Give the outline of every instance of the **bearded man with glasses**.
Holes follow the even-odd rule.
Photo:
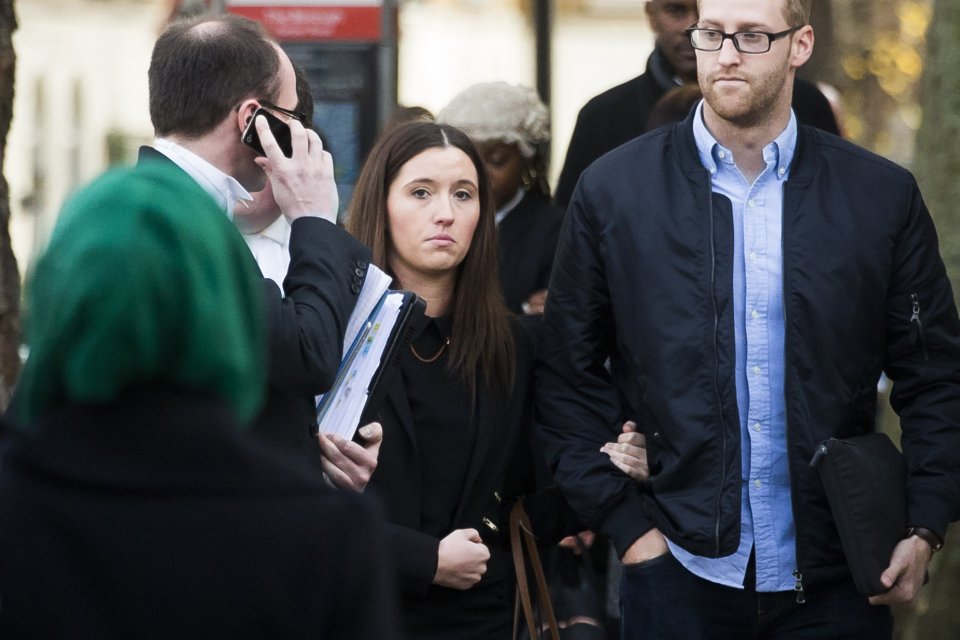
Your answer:
[[[948,523],[960,519],[960,320],[938,247],[936,232],[914,179],[907,171],[839,138],[799,123],[791,105],[794,74],[811,56],[810,0],[699,0],[699,19],[688,31],[703,99],[686,120],[637,139],[602,157],[583,174],[573,197],[559,242],[541,334],[536,390],[539,430],[557,481],[582,521],[610,536],[624,564],[620,607],[623,639],[891,638],[891,605],[916,600],[932,553],[941,547]],[[891,402],[901,418],[906,469],[907,526],[880,579],[887,591],[869,597],[856,591],[818,473],[809,465],[820,441],[875,432],[876,382],[884,370],[894,382]],[[646,438],[649,479],[641,483],[612,471],[598,448],[624,419],[633,419]]]
[[[579,112],[554,193],[555,203],[564,208],[568,205],[577,181],[588,165],[605,153],[659,125],[656,105],[661,98],[676,88],[693,86],[696,81],[696,55],[685,30],[697,19],[697,0],[647,0],[644,4],[647,19],[655,38],[654,50],[647,60],[645,72],[590,99]],[[799,122],[820,128],[831,133],[839,133],[839,127],[829,102],[814,83],[795,77],[792,102]]]

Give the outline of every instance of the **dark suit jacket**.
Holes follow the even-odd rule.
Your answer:
[[[652,67],[661,59],[652,53],[645,73],[596,96],[586,103],[579,113],[554,195],[555,202],[566,210],[581,173],[597,158],[645,132],[647,120],[654,105],[665,93],[676,86],[665,79],[673,75],[669,69],[657,71]],[[839,133],[836,121],[828,101],[814,84],[797,78],[794,85],[792,106],[800,123],[816,127],[834,134]]]
[[[498,271],[505,302],[508,308],[515,313],[522,313],[521,305],[533,293],[547,288],[558,238],[563,219],[563,211],[552,204],[538,192],[530,190],[498,226]]]
[[[57,639],[210,638],[341,638],[345,640],[396,638],[397,621],[388,565],[382,551],[382,523],[370,499],[326,488],[313,469],[267,447],[240,430],[231,412],[217,401],[173,391],[137,390],[110,406],[70,406],[44,416],[25,433],[15,433],[0,473],[0,637]]]
[[[430,584],[437,570],[437,556],[440,539],[420,531],[421,511],[421,467],[439,461],[420,459],[408,397],[400,375],[390,389],[378,415],[385,431],[377,468],[366,491],[381,498],[387,514],[391,553],[401,591],[404,626],[408,638],[477,638],[500,637],[489,629],[511,624],[513,603],[512,570],[501,533],[508,532],[505,509],[494,492],[506,499],[533,491],[536,483],[531,443],[533,346],[529,334],[518,319],[513,321],[517,357],[516,378],[512,393],[504,399],[478,388],[475,416],[477,428],[476,442],[460,498],[455,506],[451,529],[477,528],[493,555],[482,580],[469,590],[459,591]],[[544,490],[527,506],[543,540],[559,539],[560,535],[578,530],[571,513],[556,491]],[[446,637],[439,629],[441,624],[449,624]],[[410,357],[408,349],[402,357]]]
[[[273,280],[264,278],[264,297],[269,336],[269,360],[268,395],[263,409],[254,426],[255,433],[291,452],[295,452],[319,464],[319,449],[310,433],[315,417],[314,397],[330,388],[339,365],[346,326],[357,299],[370,260],[370,251],[351,235],[334,225],[318,218],[301,218],[293,221],[290,239],[290,263],[284,284],[285,298]],[[152,160],[171,161],[152,147],[141,147],[139,161]]]

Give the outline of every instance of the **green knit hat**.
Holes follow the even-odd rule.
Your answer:
[[[19,419],[26,424],[48,411],[69,403],[100,404],[114,402],[126,388],[159,386],[222,398],[247,425],[261,406],[264,393],[266,339],[261,297],[262,283],[247,246],[214,201],[183,171],[167,163],[154,162],[108,172],[73,197],[65,206],[44,255],[40,258],[27,288],[26,317],[29,356],[16,390]]]

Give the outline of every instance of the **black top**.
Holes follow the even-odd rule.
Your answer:
[[[453,513],[463,489],[467,468],[476,438],[475,415],[467,409],[470,405],[469,392],[459,378],[448,373],[449,349],[447,343],[452,331],[452,318],[447,316],[438,318],[425,317],[412,338],[410,347],[400,358],[400,373],[407,392],[415,429],[417,446],[423,459],[428,461],[421,472],[421,488],[423,499],[421,510],[423,532],[442,538],[452,531]]]
[[[449,370],[449,347],[446,340],[452,335],[453,321],[451,316],[433,318],[424,316],[413,329],[411,345],[401,356],[399,366],[412,420],[414,439],[419,456],[420,514],[419,532],[441,539],[462,526],[455,522],[477,438],[477,411],[468,389],[460,378]],[[506,595],[509,589],[509,570],[504,552],[496,550],[488,563],[488,576],[468,592],[431,585],[425,594],[404,594],[402,604],[404,635],[409,640],[445,640],[449,638],[491,640],[508,637]]]

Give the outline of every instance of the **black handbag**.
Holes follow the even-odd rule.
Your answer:
[[[854,583],[861,594],[868,596],[884,593],[888,590],[879,579],[889,564],[894,547],[903,539],[906,528],[906,466],[903,456],[887,435],[881,432],[845,439],[828,439],[820,444],[810,463],[819,473]]]

